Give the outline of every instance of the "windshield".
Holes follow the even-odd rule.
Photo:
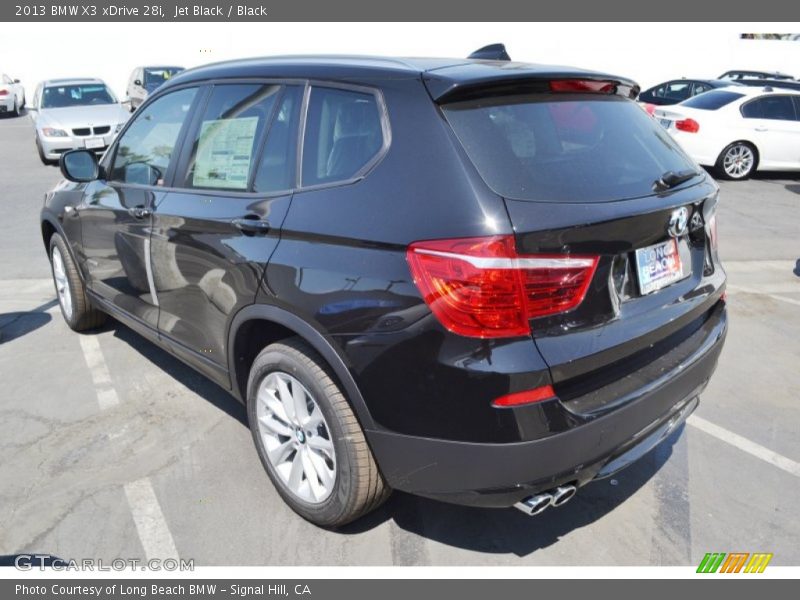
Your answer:
[[[162,68],[149,68],[144,70],[144,87],[157,86],[163,83],[179,72],[184,69],[176,67],[166,67]]]
[[[104,84],[78,84],[74,85],[50,86],[44,88],[42,99],[42,108],[58,108],[91,105],[96,105],[115,104],[117,100],[109,89]]]
[[[487,184],[499,195],[512,199],[558,202],[604,202],[654,194],[654,183],[667,171],[682,172],[698,169],[661,127],[636,104],[621,97],[579,94],[536,94],[474,100],[443,105],[443,111],[469,157]]]
[[[682,106],[705,110],[716,110],[738,99],[743,97],[743,94],[722,90],[714,90],[698,95],[682,103]]]

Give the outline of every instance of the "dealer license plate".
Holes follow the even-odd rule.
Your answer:
[[[676,238],[664,242],[636,250],[636,262],[640,293],[644,295],[654,292],[684,278],[684,272]]]

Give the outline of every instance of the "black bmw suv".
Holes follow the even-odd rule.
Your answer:
[[[61,157],[64,180],[46,198],[40,220],[63,316],[74,331],[93,328],[109,314],[200,371],[246,404],[255,446],[269,476],[286,502],[300,515],[322,526],[337,527],[374,509],[395,489],[450,502],[487,507],[516,507],[531,515],[566,502],[586,483],[621,470],[660,442],[692,412],[716,365],[726,332],[725,275],[718,258],[715,221],[718,187],[634,101],[637,84],[622,78],[583,70],[511,62],[501,59],[398,59],[355,57],[283,57],[225,62],[181,72],[148,98],[98,163],[91,151],[75,150]]]

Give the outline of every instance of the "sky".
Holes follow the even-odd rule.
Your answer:
[[[800,42],[739,39],[739,32],[800,31],[800,23],[667,24],[661,23],[230,23],[21,23],[0,23],[0,71],[22,81],[30,98],[37,82],[43,79],[61,77],[102,77],[123,100],[128,77],[135,66],[149,64],[176,64],[188,67],[234,58],[287,54],[371,54],[393,56],[437,56],[464,57],[476,49],[489,43],[504,42],[513,60],[589,68],[633,78],[646,88],[668,79],[684,77],[712,78],[729,69],[781,70],[800,77]]]

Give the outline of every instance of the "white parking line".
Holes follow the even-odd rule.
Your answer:
[[[800,300],[762,291],[756,289],[729,284],[726,288],[732,291],[750,294],[762,295],[783,302],[800,306]],[[800,292],[800,288],[796,291]]]
[[[113,386],[112,380],[102,353],[97,336],[93,335],[80,335],[79,338],[85,359],[90,372],[91,377],[96,390],[97,398],[100,408],[104,410],[115,406],[119,404],[119,398],[116,391]]]
[[[143,478],[125,485],[125,491],[141,543],[144,549],[147,559],[158,559],[162,561],[169,558],[175,559],[179,558],[177,550],[149,478]]]
[[[157,559],[178,558],[177,550],[149,478],[145,477],[141,479],[125,484],[124,489],[141,544],[148,560]],[[100,408],[104,410],[117,406],[120,402],[115,389],[97,336],[82,334],[79,338],[82,350],[92,378]],[[118,436],[111,434],[108,439],[113,439]]]
[[[778,468],[797,477],[800,477],[800,463],[779,454],[750,440],[693,414],[687,421],[687,423],[706,433]]]

